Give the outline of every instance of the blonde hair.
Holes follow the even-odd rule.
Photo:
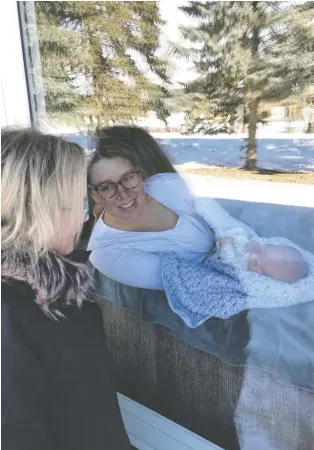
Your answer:
[[[88,297],[93,286],[92,276],[87,265],[72,260],[63,256],[58,252],[65,224],[64,219],[66,212],[66,220],[72,221],[73,230],[80,230],[84,220],[84,212],[83,201],[86,194],[86,160],[84,151],[79,145],[67,142],[59,137],[43,134],[33,129],[15,130],[3,129],[2,134],[2,190],[1,194],[2,262],[2,276],[4,280],[14,279],[26,282],[34,290],[36,302],[47,315],[55,319],[62,315],[57,308],[51,308],[52,303],[62,298],[67,305],[75,301],[79,306]]]
[[[10,252],[27,255],[33,262],[48,251],[57,249],[62,235],[63,219],[65,210],[71,210],[70,216],[79,230],[84,220],[83,205],[83,200],[86,193],[86,160],[84,151],[79,145],[67,142],[59,137],[43,134],[33,129],[12,130],[3,128],[1,150],[2,155],[1,208],[2,234],[2,250],[10,250]]]

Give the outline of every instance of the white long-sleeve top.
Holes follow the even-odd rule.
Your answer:
[[[91,250],[90,261],[99,271],[111,278],[126,285],[159,290],[163,290],[163,286],[161,274],[161,260],[158,253],[175,252],[180,258],[193,262],[202,262],[214,246],[215,236],[209,225],[211,224],[203,210],[212,208],[219,211],[223,216],[224,226],[228,228],[238,226],[239,222],[234,219],[214,200],[207,198],[200,199],[200,213],[195,208],[195,198],[189,185],[179,174],[158,174],[144,181],[146,193],[163,205],[177,214],[179,218],[175,227],[171,230],[156,232],[137,232],[117,230],[106,225],[100,217],[96,224],[89,241],[88,250]]]

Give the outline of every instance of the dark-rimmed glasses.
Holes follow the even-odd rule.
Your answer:
[[[113,198],[117,194],[119,185],[126,189],[132,190],[139,186],[142,179],[141,175],[139,170],[134,170],[134,171],[127,173],[117,182],[106,182],[100,183],[94,186],[89,184],[88,188],[97,192],[99,196],[107,200]]]

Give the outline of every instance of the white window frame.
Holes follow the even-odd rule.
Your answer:
[[[134,447],[140,450],[223,450],[223,449],[188,430],[153,411],[121,394],[118,394],[118,398],[122,415],[123,421],[131,443]]]
[[[26,76],[22,42],[20,28],[20,24],[18,8],[18,2],[14,1],[9,1],[2,7],[1,22],[1,40],[2,44],[1,49],[1,79],[0,100],[1,106],[0,110],[1,118],[1,127],[8,126],[31,126],[32,122]]]

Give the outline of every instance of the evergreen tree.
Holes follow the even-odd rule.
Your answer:
[[[244,104],[245,112],[244,116],[248,118],[248,141],[245,167],[250,170],[256,168],[256,134],[259,118],[259,105],[264,101],[279,101],[304,90],[305,86],[314,81],[314,53],[313,49],[314,39],[314,2],[295,4],[284,2],[237,2],[233,1],[211,2],[191,1],[188,5],[180,8],[189,16],[199,18],[197,27],[181,27],[182,36],[191,44],[189,48],[178,45],[175,52],[183,57],[191,58],[199,75],[197,79],[185,87],[187,92],[205,95],[209,101],[215,117],[228,117],[231,122],[235,120],[239,106]]]
[[[67,122],[78,123],[79,119],[80,107],[83,97],[75,81],[78,75],[84,71],[84,54],[79,34],[73,29],[69,27],[63,26],[59,16],[58,2],[35,2],[35,10],[36,16],[33,21],[31,20],[32,6],[27,4],[25,9],[26,17],[27,30],[30,34],[34,25],[32,22],[36,23],[36,27],[33,31],[37,30],[37,35],[29,36],[29,42],[30,50],[36,46],[38,37],[39,51],[39,59],[35,62],[31,53],[30,58],[34,80],[35,94],[34,102],[39,93],[35,89],[43,83],[46,110],[49,120],[66,120]],[[42,80],[38,79],[42,76]]]
[[[162,22],[156,2],[125,2],[121,1],[89,2],[35,2],[38,26],[39,41],[46,95],[47,111],[61,114],[65,111],[83,112],[98,129],[112,121],[131,120],[146,114],[148,110],[155,110],[159,118],[165,121],[169,113],[166,100],[169,96],[166,62],[155,55],[158,48]]]
[[[185,115],[185,124],[183,133],[188,135],[197,133],[202,134],[214,134],[220,132],[230,132],[234,130],[231,124],[231,116],[229,112],[225,110],[218,111],[217,105],[212,102],[211,101],[206,94],[200,91],[198,92],[190,92],[186,89],[183,88],[172,91],[172,96],[169,103],[171,111],[177,113],[184,111]]]

